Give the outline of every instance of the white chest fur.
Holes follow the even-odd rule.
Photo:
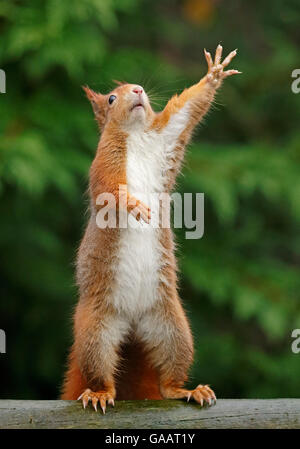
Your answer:
[[[161,256],[159,237],[159,230],[142,222],[138,226],[134,217],[129,216],[129,227],[121,230],[121,237],[119,251],[119,261],[116,270],[116,287],[114,291],[112,300],[116,309],[133,320],[137,319],[143,312],[152,307],[158,299],[157,294]],[[132,132],[127,142],[127,188],[130,194],[140,199],[150,207],[152,215],[158,213],[155,203],[150,201],[152,193],[162,193],[165,166],[166,162],[164,145],[161,136],[155,132],[147,133]]]

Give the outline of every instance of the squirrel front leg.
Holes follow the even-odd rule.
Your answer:
[[[174,95],[169,101],[163,111],[156,116],[152,125],[152,128],[157,130],[163,137],[165,141],[167,150],[170,168],[175,177],[179,170],[184,153],[184,149],[190,138],[193,130],[210,108],[217,90],[221,85],[223,80],[229,76],[240,73],[242,73],[236,70],[231,70],[223,71],[236,55],[237,50],[232,51],[221,63],[222,52],[223,48],[220,44],[216,50],[215,59],[213,60],[209,52],[204,51],[208,66],[208,73],[198,83],[186,89],[179,95]]]
[[[186,89],[179,95],[175,95],[170,99],[165,108],[161,113],[157,115],[152,126],[165,134],[169,132],[173,132],[172,137],[178,137],[182,132],[188,128],[190,130],[199,122],[208,110],[212,102],[217,89],[221,86],[223,80],[229,76],[241,73],[237,70],[224,70],[236,55],[237,50],[233,51],[221,62],[223,48],[220,44],[216,50],[215,58],[213,62],[210,52],[204,51],[208,66],[208,72],[198,83]]]
[[[141,218],[147,223],[149,223],[151,218],[151,212],[149,207],[140,200],[128,192],[126,182],[126,174],[125,169],[122,165],[122,161],[116,161],[114,165],[111,164],[112,167],[117,167],[111,172],[106,166],[106,170],[101,170],[101,169],[105,163],[105,157],[103,157],[103,153],[99,152],[96,156],[91,167],[90,174],[90,192],[94,209],[100,210],[109,201],[107,194],[112,195],[114,200],[112,206],[116,215],[120,209],[134,216],[138,222]]]

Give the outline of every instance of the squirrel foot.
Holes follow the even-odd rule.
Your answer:
[[[192,398],[201,405],[201,408],[203,405],[205,401],[209,406],[210,406],[216,403],[217,400],[214,391],[207,385],[203,385],[199,384],[194,390],[188,391],[187,399],[187,403]]]
[[[82,400],[83,408],[85,409],[91,399],[91,401],[93,406],[96,412],[97,412],[97,406],[99,401],[101,408],[103,412],[103,414],[105,414],[106,408],[106,403],[110,404],[110,405],[114,406],[114,398],[112,393],[104,390],[99,391],[95,392],[89,389],[87,389],[79,396],[78,400]]]
[[[187,389],[170,386],[165,387],[161,389],[162,396],[167,399],[179,399],[186,398],[188,403],[192,399],[193,399],[202,406],[206,403],[210,406],[216,403],[216,396],[213,390],[207,385],[200,384],[193,390],[187,390]]]
[[[151,217],[151,211],[149,207],[141,201],[137,199],[132,195],[129,196],[128,204],[127,208],[129,213],[133,215],[136,219],[138,221],[140,221],[140,219],[143,219],[145,223],[150,223]]]

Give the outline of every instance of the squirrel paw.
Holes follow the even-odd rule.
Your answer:
[[[240,74],[239,70],[232,70],[222,71],[231,61],[235,57],[237,53],[237,49],[233,51],[224,59],[221,64],[221,58],[223,49],[221,45],[218,45],[215,55],[215,60],[213,61],[210,53],[204,49],[205,58],[206,58],[208,66],[207,81],[215,87],[218,87],[223,79],[229,76],[236,74]]]
[[[202,406],[206,403],[210,406],[216,403],[216,397],[213,391],[208,385],[204,385],[200,384],[193,390],[188,390],[183,388],[179,388],[175,386],[171,386],[169,385],[161,387],[161,393],[164,398],[169,399],[182,399],[186,398],[188,403],[192,399],[194,400]]]
[[[145,223],[150,223],[151,217],[151,212],[149,207],[141,201],[135,198],[135,197],[131,195],[129,200],[128,203],[128,212],[133,215],[136,219],[138,221],[140,221],[140,219],[143,219]]]
[[[213,404],[215,404],[217,399],[216,398],[214,391],[207,385],[202,385],[200,384],[193,390],[187,392],[187,403],[192,398],[198,403],[199,403],[202,407],[205,401],[210,407]]]
[[[123,210],[127,210],[128,213],[134,216],[137,221],[143,220],[149,224],[151,219],[151,211],[149,207],[140,200],[133,195],[128,192],[126,185],[119,185],[120,193],[120,206]]]
[[[97,406],[99,401],[101,408],[103,412],[103,414],[105,414],[106,408],[106,403],[110,404],[110,405],[114,406],[114,398],[112,394],[111,393],[104,390],[102,391],[93,392],[92,390],[88,389],[86,389],[79,397],[77,400],[81,400],[83,405],[84,410],[85,409],[91,399],[91,401],[93,406],[96,412],[97,412]]]

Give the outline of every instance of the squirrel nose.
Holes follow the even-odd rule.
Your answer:
[[[137,86],[133,89],[133,92],[139,95],[143,93],[143,89],[141,87]]]

